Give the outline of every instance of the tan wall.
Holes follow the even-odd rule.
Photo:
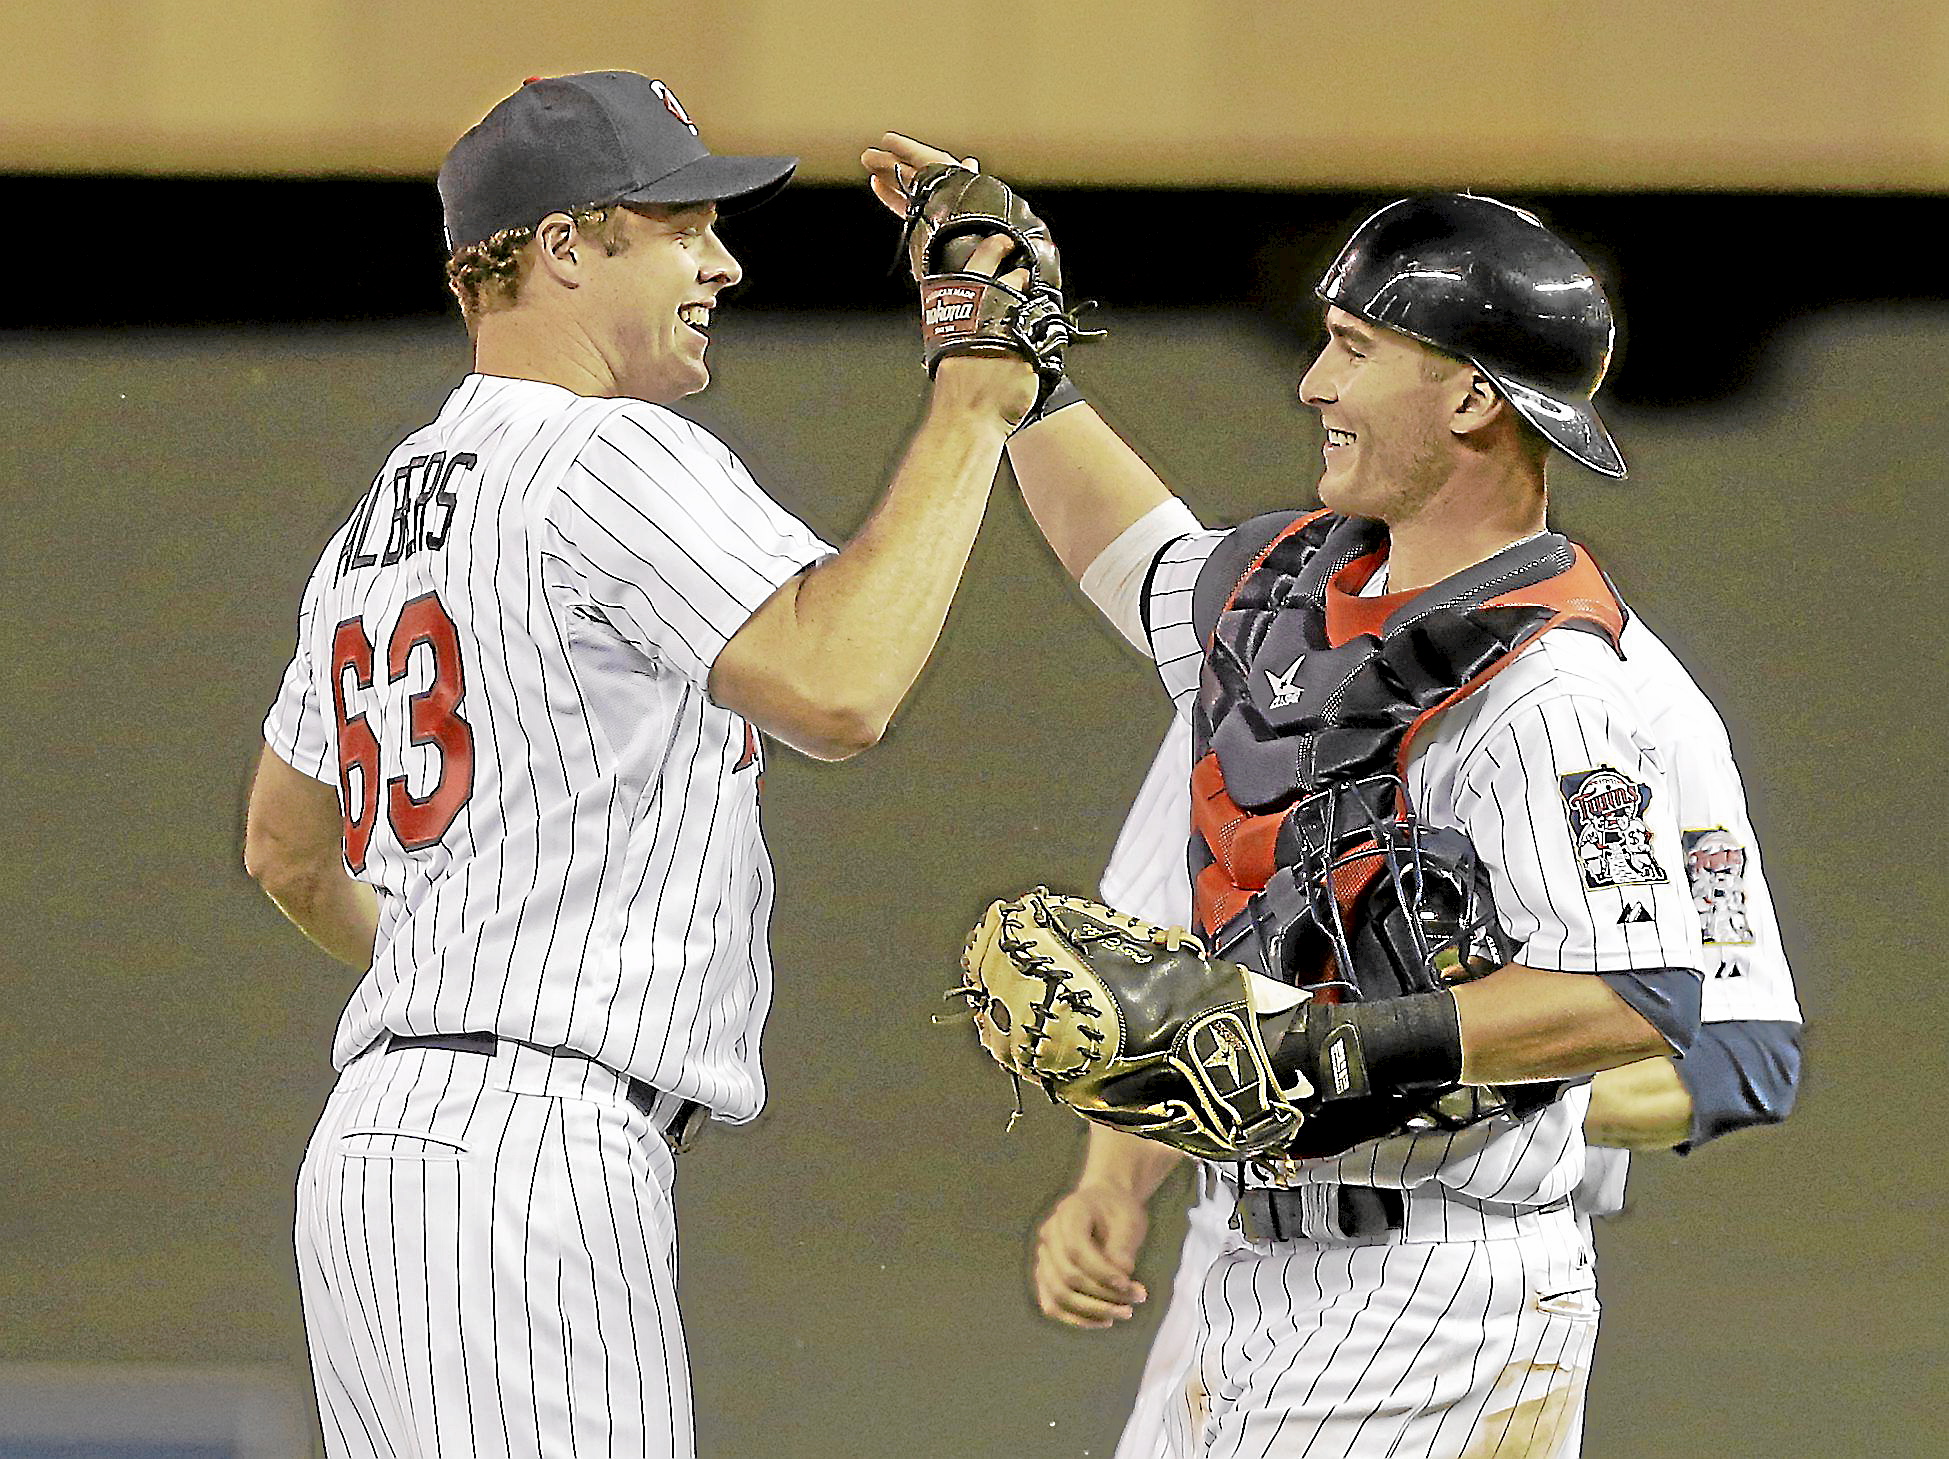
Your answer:
[[[851,178],[859,146],[889,125],[985,150],[1021,174],[1076,180],[1292,184],[1927,189],[1949,188],[1949,9],[1936,0],[1889,0],[1871,13],[1804,0],[1610,0],[1606,3],[1404,0],[1363,6],[1230,0],[992,0],[963,14],[893,1],[740,0],[730,5],[596,1],[559,8],[512,0],[11,0],[0,14],[0,169],[430,173],[454,136],[527,74],[607,67],[650,70],[674,84],[716,149],[800,153],[810,178]]]

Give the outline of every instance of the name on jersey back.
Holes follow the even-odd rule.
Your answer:
[[[333,581],[352,571],[375,566],[391,566],[423,550],[438,550],[447,544],[458,501],[452,483],[456,471],[475,469],[479,461],[474,452],[416,456],[393,470],[389,479],[382,477],[359,505],[341,543]],[[382,518],[381,504],[390,508]]]

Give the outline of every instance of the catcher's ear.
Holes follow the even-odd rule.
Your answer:
[[[1512,412],[1501,394],[1487,376],[1477,370],[1471,369],[1457,373],[1455,384],[1466,388],[1457,394],[1451,429],[1457,436],[1470,436],[1482,431]]]

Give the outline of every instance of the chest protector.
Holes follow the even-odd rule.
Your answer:
[[[1207,648],[1193,721],[1191,868],[1195,919],[1217,953],[1285,981],[1329,990],[1347,975],[1334,961],[1360,952],[1362,896],[1386,873],[1400,892],[1404,862],[1431,891],[1441,870],[1464,908],[1488,904],[1486,876],[1463,835],[1416,826],[1403,775],[1417,737],[1435,716],[1483,686],[1541,634],[1562,627],[1598,633],[1616,649],[1627,614],[1607,578],[1583,549],[1553,533],[1511,546],[1472,568],[1416,593],[1364,599],[1357,594],[1386,561],[1387,531],[1378,522],[1323,513],[1262,517],[1240,527],[1211,554],[1194,589],[1193,623]],[[1514,950],[1497,944],[1492,909],[1452,953],[1487,969]]]

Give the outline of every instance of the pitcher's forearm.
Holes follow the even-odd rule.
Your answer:
[[[884,722],[905,698],[937,643],[950,604],[960,582],[993,486],[1008,425],[997,417],[936,404],[916,433],[886,497],[847,549],[806,576],[794,604],[809,652],[821,660],[832,684]]]
[[[295,870],[262,878],[260,884],[276,906],[308,939],[337,960],[362,971],[371,966],[377,929],[377,900],[372,888],[346,875],[341,865],[330,865],[303,871]]]

